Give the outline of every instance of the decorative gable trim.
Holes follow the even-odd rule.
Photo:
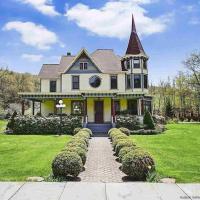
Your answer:
[[[97,69],[98,71],[102,73],[102,72],[91,56],[89,54],[85,48],[81,49],[81,50],[77,55],[72,62],[68,67],[63,73],[67,73],[72,67],[75,63],[80,58],[83,53],[87,54],[86,55]]]

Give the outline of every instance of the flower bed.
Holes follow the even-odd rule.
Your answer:
[[[153,159],[150,154],[145,151],[141,148],[136,145],[130,138],[130,137],[123,133],[120,129],[114,128],[108,132],[110,138],[112,142],[113,148],[115,152],[116,156],[118,156],[119,161],[122,163],[121,170],[127,175],[133,179],[138,181],[142,181],[146,180],[150,173],[155,172],[155,164]]]
[[[60,131],[60,119],[58,116],[50,117],[29,116],[28,116],[17,116],[12,119],[8,122],[7,128],[11,129],[13,132],[13,134],[58,134]],[[68,116],[64,116],[62,117],[62,121],[61,132],[64,134],[72,134],[74,129],[82,126],[81,122],[81,118],[77,116],[73,116],[69,115]]]
[[[54,177],[58,178],[65,178],[69,176],[76,177],[78,176],[81,171],[82,171],[86,161],[86,155],[89,143],[89,139],[92,135],[92,133],[89,129],[83,128],[85,129],[82,129],[74,135],[70,142],[68,142],[66,146],[54,159],[52,163],[52,169]]]

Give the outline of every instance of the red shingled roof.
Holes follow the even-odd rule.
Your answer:
[[[128,46],[126,52],[126,54],[136,55],[141,53],[145,54],[145,52],[143,48],[137,33],[134,19],[133,14],[132,16],[132,28],[130,37]]]

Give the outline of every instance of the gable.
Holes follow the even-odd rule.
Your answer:
[[[75,61],[71,66],[65,73],[71,74],[75,74],[78,73],[76,74],[89,73],[101,73],[99,69],[96,67],[94,63],[88,55],[83,51],[82,51],[80,55],[77,57]],[[87,63],[87,69],[83,70],[80,69],[80,63]]]

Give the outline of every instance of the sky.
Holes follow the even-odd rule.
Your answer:
[[[186,59],[191,52],[200,50],[200,0],[98,0],[10,0],[0,0],[0,66],[7,67],[11,70],[19,72],[29,72],[33,74],[38,74],[42,65],[48,63],[52,64],[59,63],[60,57],[70,51],[74,56],[84,47],[91,53],[97,49],[113,49],[117,55],[124,56],[127,47],[130,34],[131,24],[131,15],[133,14],[135,19],[137,30],[145,51],[149,57],[149,61],[148,65],[150,82],[157,84],[162,80],[166,80],[177,75],[178,71],[185,70],[182,61]]]

